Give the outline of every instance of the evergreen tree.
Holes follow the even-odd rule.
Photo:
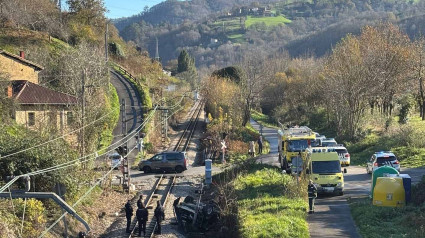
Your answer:
[[[178,73],[182,73],[188,71],[194,71],[196,72],[195,64],[194,63],[194,59],[190,56],[186,50],[182,50],[178,58],[178,66],[177,71]]]
[[[183,79],[187,81],[191,84],[191,86],[195,88],[197,85],[198,74],[195,66],[195,62],[194,58],[191,57],[186,50],[182,50],[178,58],[178,65],[177,69],[178,77]]]

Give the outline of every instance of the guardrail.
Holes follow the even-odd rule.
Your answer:
[[[114,65],[121,71],[126,75],[128,75],[130,78],[131,79],[138,83],[139,80],[131,74],[128,70],[121,66],[115,63]]]

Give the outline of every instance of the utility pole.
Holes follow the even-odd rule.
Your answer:
[[[123,153],[125,156],[123,162],[123,190],[128,192],[129,194],[130,192],[130,174],[128,156],[128,140],[123,147],[125,148]],[[125,99],[122,99],[122,107],[121,111],[122,115],[122,133],[124,138],[126,137],[127,133],[126,111],[126,106]]]
[[[126,116],[126,108],[125,108],[126,106],[125,99],[122,99],[121,107],[122,123],[122,135],[125,137],[127,135],[127,131]]]
[[[160,62],[159,52],[158,39],[156,36],[156,47],[155,60],[159,62]]]
[[[108,26],[109,22],[106,23],[105,39],[105,59],[107,63],[108,61]]]

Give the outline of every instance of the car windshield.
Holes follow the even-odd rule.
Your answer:
[[[340,162],[336,160],[334,161],[313,161],[312,164],[312,169],[313,173],[318,174],[325,174],[330,173],[332,174],[341,172],[341,169]]]
[[[291,152],[301,152],[306,151],[304,150],[308,147],[308,143],[307,140],[291,140],[293,141],[288,141],[288,151]]]
[[[338,145],[337,144],[336,142],[330,141],[323,141],[322,144],[323,147],[334,146]]]

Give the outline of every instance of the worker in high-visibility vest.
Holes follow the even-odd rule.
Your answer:
[[[312,180],[309,180],[308,189],[309,207],[309,214],[315,213],[314,212],[314,205],[315,199],[317,196],[317,189],[315,185],[313,184]]]

